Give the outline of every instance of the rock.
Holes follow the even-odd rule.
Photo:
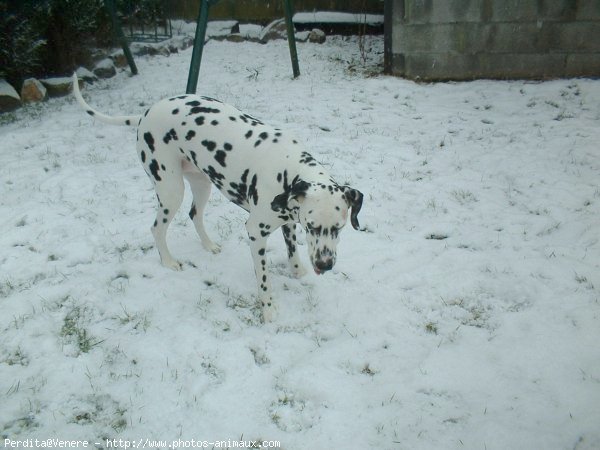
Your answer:
[[[40,81],[44,86],[47,90],[49,97],[57,97],[64,96],[70,94],[72,86],[72,81],[71,77],[56,77],[52,78],[42,79]],[[80,88],[84,83],[82,80],[78,80]]]
[[[317,43],[321,44],[325,42],[326,38],[325,34],[322,30],[318,29],[313,29],[309,34],[308,38],[309,42],[313,43]]]
[[[207,25],[206,36],[207,38],[226,39],[226,36],[231,35],[229,34],[239,33],[239,22],[230,20],[223,20],[219,21],[209,21]]]
[[[227,35],[225,39],[228,41],[233,42],[237,42],[237,43],[246,41],[245,40],[245,39],[242,35],[238,34],[229,34],[231,35]]]
[[[306,42],[308,41],[310,32],[308,31],[302,31],[295,33],[295,38],[297,42]]]
[[[31,102],[38,102],[46,100],[48,96],[47,90],[42,83],[38,80],[34,78],[29,78],[24,81],[21,90],[21,97],[22,101],[26,103]]]
[[[286,23],[284,19],[277,19],[266,26],[262,31],[259,38],[262,43],[265,43],[272,40],[283,39],[287,39],[287,28]]]
[[[193,46],[194,40],[192,37],[188,36],[174,36],[171,40],[172,45],[174,45],[181,51],[185,50],[190,47]]]
[[[121,51],[117,51],[109,55],[109,57],[113,62],[114,65],[118,68],[124,68],[128,66],[128,63],[125,54]]]
[[[97,63],[93,70],[94,75],[100,78],[110,78],[116,75],[116,70],[115,66],[113,62],[110,58],[105,58]]]
[[[260,36],[262,32],[263,28],[262,26],[255,24],[241,24],[239,27],[239,33],[244,37],[246,41],[253,42],[260,42]]]
[[[169,48],[171,46],[168,44],[165,45],[161,43],[153,44],[143,44],[139,46],[136,46],[132,48],[133,53],[138,56],[155,56],[157,55],[168,56],[172,53]]]
[[[11,111],[20,107],[21,105],[21,100],[17,92],[8,82],[3,79],[0,79],[0,113],[5,112]]]
[[[84,67],[80,67],[76,70],[76,74],[78,78],[78,79],[82,80],[88,83],[92,83],[98,80],[98,77],[93,73]]]

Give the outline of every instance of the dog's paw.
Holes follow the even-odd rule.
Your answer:
[[[263,323],[267,323],[271,322],[276,319],[277,313],[277,309],[276,305],[271,298],[266,299],[261,299],[262,319]]]
[[[214,254],[218,254],[221,250],[221,248],[219,245],[214,243],[215,242],[209,241],[211,242],[202,242],[203,247],[208,251]]]
[[[180,262],[173,259],[166,261],[162,261],[162,265],[167,268],[177,271],[179,271],[183,270],[183,266]]]
[[[298,278],[300,278],[307,274],[307,271],[302,264],[295,264],[292,268],[292,273],[293,277]]]

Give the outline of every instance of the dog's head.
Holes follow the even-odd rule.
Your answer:
[[[339,233],[346,223],[348,218],[348,213],[350,209],[350,221],[354,229],[359,230],[358,214],[362,206],[363,194],[357,190],[346,186],[340,186],[334,183],[327,184],[317,183],[310,183],[300,180],[294,183],[286,192],[275,197],[270,207],[277,211],[292,211],[296,213],[300,223],[306,232],[309,255],[314,271],[319,274],[332,269],[336,260],[336,249],[339,238]]]

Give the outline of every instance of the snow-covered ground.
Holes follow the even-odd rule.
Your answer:
[[[162,268],[149,230],[155,215],[155,196],[136,156],[134,130],[96,123],[69,97],[26,108],[1,119],[0,144],[0,447],[6,439],[86,439],[106,447],[105,439],[280,440],[283,449],[600,449],[600,81],[579,79],[542,82],[519,81],[424,84],[378,75],[363,64],[357,39],[329,38],[325,45],[298,44],[302,77],[293,81],[286,42],[268,44],[211,42],[205,48],[198,90],[296,134],[340,182],[358,188],[366,195],[360,218],[365,231],[343,230],[335,269],[320,278],[311,273],[302,279],[291,279],[282,238],[275,233],[267,253],[280,312],[275,323],[262,325],[255,305],[255,278],[244,229],[245,213],[213,191],[207,213],[207,228],[224,250],[216,256],[204,251],[187,216],[189,194],[169,233],[171,252],[186,263],[181,273]],[[125,72],[83,90],[89,103],[105,113],[141,113],[156,100],[185,91],[191,49],[175,55],[136,58],[140,74],[132,78]],[[367,38],[367,65],[381,59],[381,37]]]

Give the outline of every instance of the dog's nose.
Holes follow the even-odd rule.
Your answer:
[[[317,260],[315,263],[316,268],[323,272],[327,271],[332,269],[333,265],[333,259],[329,258],[328,258],[324,260]]]

